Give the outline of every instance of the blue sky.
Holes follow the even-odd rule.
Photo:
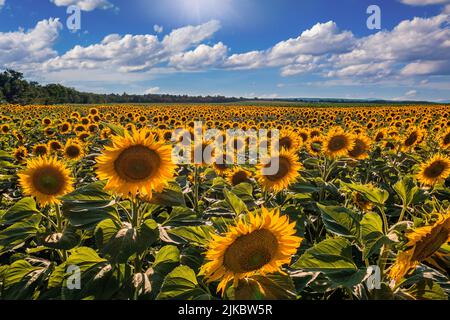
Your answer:
[[[24,72],[28,78],[46,83],[57,82],[85,91],[128,93],[216,94],[251,97],[322,97],[408,99],[443,101],[450,100],[450,33],[449,24],[450,0],[342,0],[338,1],[310,0],[80,0],[0,0],[0,69],[13,68]],[[81,8],[81,29],[75,32],[66,29],[67,7],[73,4]],[[368,30],[366,8],[374,4],[381,8],[381,30]]]

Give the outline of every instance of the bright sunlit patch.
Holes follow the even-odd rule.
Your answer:
[[[146,7],[153,6],[152,11],[157,12],[159,15],[176,20],[180,22],[198,23],[213,19],[225,20],[232,17],[234,14],[233,6],[238,2],[235,0],[166,0],[155,6],[153,1],[147,0],[142,0]]]

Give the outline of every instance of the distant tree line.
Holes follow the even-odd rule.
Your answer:
[[[421,101],[405,101],[342,99],[335,99],[329,98],[325,99],[303,98],[281,99],[264,99],[252,98],[254,99],[219,96],[192,96],[184,95],[152,94],[136,95],[124,93],[122,94],[99,94],[83,92],[57,84],[40,85],[39,83],[25,80],[22,73],[10,69],[0,73],[0,103],[7,103],[24,105],[31,104],[45,105],[60,104],[75,104],[140,103],[225,103],[242,102],[274,105],[281,102],[286,105],[314,105],[318,106],[327,105],[348,105],[348,106],[361,104],[368,105],[377,105],[396,104],[400,105],[409,104],[428,104],[431,102]]]
[[[76,104],[92,104],[115,103],[222,103],[242,101],[245,98],[232,98],[221,96],[197,96],[179,95],[157,94],[134,95],[125,93],[121,94],[99,94],[82,92],[57,84],[40,85],[39,83],[25,80],[22,73],[12,70],[6,70],[0,74],[0,103],[5,103],[25,105],[30,104],[46,105],[71,103]]]

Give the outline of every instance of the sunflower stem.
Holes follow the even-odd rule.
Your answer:
[[[57,232],[62,233],[64,230],[61,212],[60,208],[58,204],[55,204],[55,209],[57,225]],[[61,250],[61,256],[64,263],[67,259],[67,254],[66,250]]]
[[[199,194],[199,176],[198,167],[196,166],[194,166],[194,210],[197,214],[198,212]]]
[[[136,232],[137,232],[139,224],[139,204],[138,199],[134,198],[130,201],[132,201],[132,226]],[[136,251],[135,255],[134,266],[134,274],[139,273],[141,269],[141,264],[139,255]]]
[[[379,210],[380,210],[383,222],[383,230],[385,235],[387,235],[389,229],[388,220],[385,212],[382,206],[378,206]]]
[[[396,222],[399,223],[403,221],[404,217],[404,216],[406,212],[407,205],[404,202],[402,208],[398,221]]]

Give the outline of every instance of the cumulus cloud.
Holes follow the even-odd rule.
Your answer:
[[[305,63],[311,62],[301,60],[310,60],[317,56],[330,55],[336,53],[346,52],[352,49],[355,41],[353,34],[349,31],[341,31],[333,21],[323,23],[318,23],[311,28],[303,32],[298,37],[279,42],[272,47],[264,51],[253,51],[246,53],[230,55],[226,65],[230,67],[240,69],[250,69],[262,67],[293,65],[286,69],[292,70],[309,69],[313,69],[311,65],[305,67]],[[298,72],[285,71],[286,74],[298,74]]]
[[[192,47],[211,37],[214,32],[218,30],[219,24],[215,20],[201,25],[195,26],[188,26],[173,30],[170,34],[165,36],[161,42],[156,35],[129,35],[121,36],[117,34],[108,35],[100,43],[84,47],[78,45],[61,56],[56,57],[46,62],[44,66],[47,71],[57,71],[67,69],[109,69],[113,68],[120,72],[138,72],[147,71],[161,63],[167,62],[171,57]]]
[[[0,0],[0,11],[5,4],[5,1],[7,0]]]
[[[401,74],[405,76],[429,75],[450,75],[450,61],[446,60],[438,60],[436,61],[423,61],[413,62],[407,65],[401,70]]]
[[[22,30],[11,32],[0,32],[0,67],[5,68],[30,69],[56,56],[57,52],[52,48],[57,39],[62,28],[62,25],[58,19],[49,19],[38,22],[36,26],[28,31]]]
[[[340,31],[335,22],[331,21],[325,23],[319,23],[315,25],[310,29],[303,32],[299,37],[280,42],[268,51],[268,59],[272,61],[276,61],[280,59],[287,59],[301,55],[321,55],[331,53],[345,52],[351,49],[355,40],[353,34],[349,31]]]
[[[170,60],[169,65],[174,67],[178,69],[191,70],[201,69],[209,67],[220,66],[225,59],[228,49],[221,41],[215,45],[211,47],[207,45],[202,44],[193,50],[177,54],[171,57]]]
[[[403,21],[391,31],[381,31],[373,35],[359,39],[352,51],[333,56],[331,60],[334,70],[329,73],[330,76],[372,76],[376,75],[383,76],[393,75],[403,68],[402,75],[413,75],[415,67],[421,66],[421,70],[414,72],[422,75],[435,74],[437,68],[429,66],[436,65],[436,61],[450,61],[450,30],[446,25],[448,21],[448,15],[439,15],[431,18],[417,18]]]
[[[156,87],[158,86],[150,88],[145,91],[145,94],[156,94],[160,91],[160,87]]]
[[[57,6],[66,6],[74,5],[78,6],[81,10],[86,11],[92,11],[96,9],[109,9],[114,8],[114,5],[107,0],[49,0]]]
[[[209,38],[220,29],[221,26],[219,21],[215,20],[210,21],[201,25],[193,26],[187,26],[174,30],[168,35],[163,38],[162,45],[168,50],[173,52],[182,51],[188,48],[194,44],[198,44],[205,40]]]
[[[178,72],[190,72],[214,69],[235,70],[243,70],[263,68],[277,68],[283,77],[291,77],[304,74],[314,74],[328,81],[338,80],[351,81],[355,83],[389,81],[418,77],[419,81],[427,76],[441,75],[450,75],[450,42],[449,15],[441,14],[430,18],[415,18],[401,22],[391,30],[384,30],[365,37],[357,37],[351,31],[341,30],[334,21],[317,24],[302,32],[296,37],[281,41],[268,48],[246,52],[232,53],[225,43],[219,42],[212,44],[208,42],[221,27],[219,21],[214,20],[198,25],[190,25],[172,30],[162,38],[156,34],[128,35],[111,34],[104,37],[102,41],[88,46],[76,46],[66,52],[59,55],[52,49],[62,27],[58,19],[42,20],[33,29],[26,31],[22,30],[6,33],[0,33],[0,67],[13,67],[21,71],[35,71],[45,75],[55,81],[69,77],[82,80],[87,74],[103,81],[112,81],[123,78],[138,81],[155,74]],[[157,26],[153,30],[158,33]]]

